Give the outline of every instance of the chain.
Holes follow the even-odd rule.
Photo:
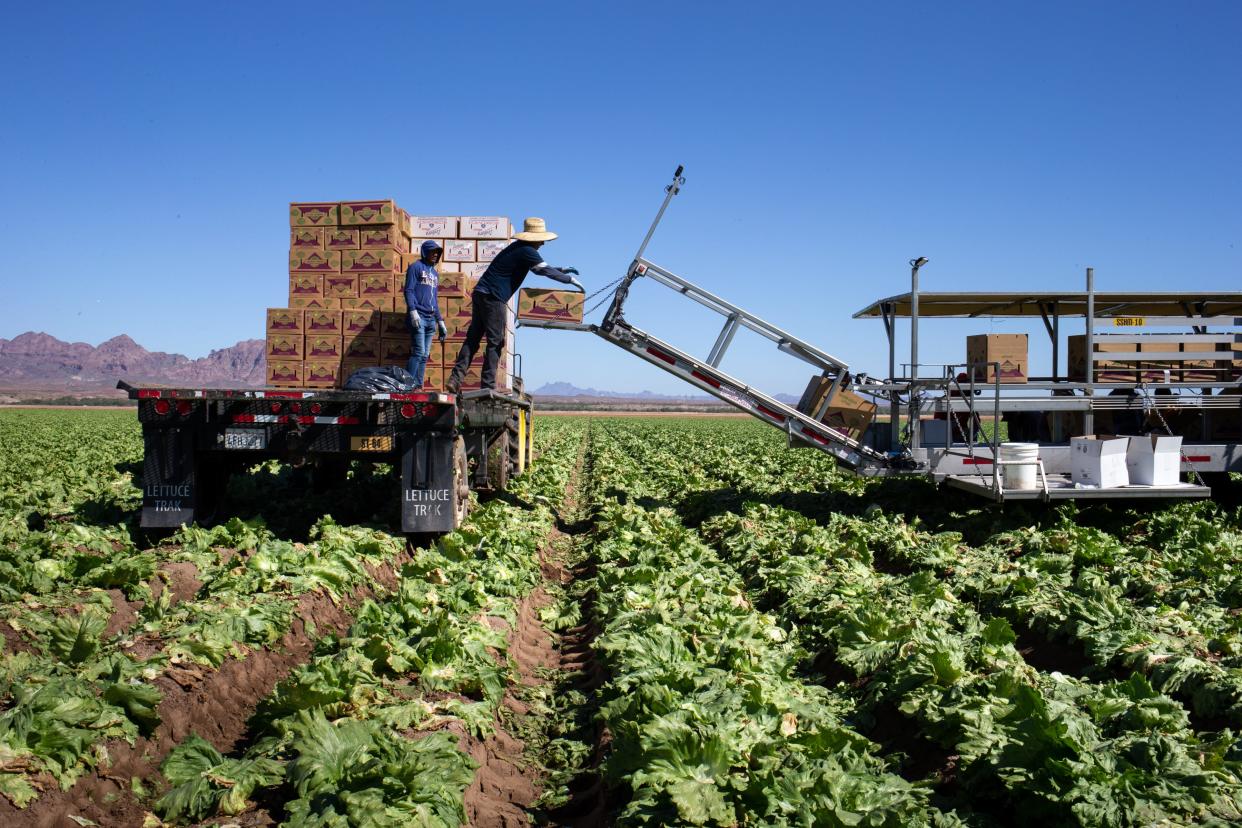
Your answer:
[[[607,290],[608,292],[605,297],[583,313],[584,318],[592,313],[599,307],[610,300],[615,292],[616,288],[626,277],[622,276],[607,285],[584,298],[584,304]]]
[[[1139,384],[1139,389],[1143,397],[1144,403],[1144,408],[1155,413],[1162,426],[1167,434],[1172,435],[1173,433],[1171,429],[1153,398],[1148,394],[1146,381]],[[1201,486],[1206,486],[1200,474],[1194,466],[1187,458],[1184,448],[1180,448],[1180,454],[1181,460],[1189,466],[1190,470],[1197,482]]]

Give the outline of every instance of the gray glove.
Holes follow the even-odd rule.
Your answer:
[[[422,324],[420,316],[416,310],[409,310],[409,322],[413,329],[416,331],[421,330]]]
[[[447,338],[447,327],[444,321],[442,320],[437,323],[437,331],[439,340],[442,342]]]
[[[581,282],[576,278],[570,276],[570,283],[577,288],[581,292],[585,293],[585,289]]]
[[[560,267],[559,270],[563,273],[576,275],[580,275],[578,269],[574,267]]]

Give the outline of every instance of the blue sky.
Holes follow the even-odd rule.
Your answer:
[[[875,375],[887,366],[882,327],[849,316],[869,301],[908,289],[908,258],[925,255],[924,290],[1081,289],[1084,267],[1095,266],[1099,289],[1242,289],[1242,3],[786,3],[763,7],[741,3],[501,3],[21,4],[7,9],[0,164],[6,214],[0,226],[6,304],[0,338],[32,329],[94,344],[123,332],[150,348],[199,355],[242,339],[263,337],[263,308],[282,305],[286,291],[287,201],[391,196],[412,213],[542,215],[562,237],[544,248],[550,262],[578,266],[589,291],[621,275],[646,230],[673,167],[683,162],[688,180],[649,250],[649,257]],[[674,379],[585,334],[520,331],[527,382],[565,381],[619,390],[680,391]],[[705,355],[718,325],[659,287],[646,283],[634,291],[632,321]],[[798,391],[808,371],[765,345],[741,340],[722,367],[770,391]],[[967,332],[1039,330],[1025,321],[925,324],[923,360],[961,361]],[[1032,370],[1047,358],[1042,341],[1032,337]]]

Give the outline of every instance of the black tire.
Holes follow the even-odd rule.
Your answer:
[[[507,487],[513,467],[512,437],[507,427],[488,449],[487,461],[488,465],[488,480],[490,488],[496,491],[502,491]]]
[[[456,512],[454,516],[454,528],[459,527],[465,520],[468,515],[470,507],[470,472],[467,457],[464,438],[459,435],[454,438],[453,451],[453,469],[454,487],[457,495]]]

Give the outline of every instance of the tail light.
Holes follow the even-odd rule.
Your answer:
[[[155,413],[162,416],[169,414],[171,409],[171,405],[169,401],[164,399],[158,399],[154,402],[153,406]]]
[[[276,414],[280,412],[282,408],[282,403],[278,402],[274,402],[270,403],[270,413]]]
[[[411,403],[406,403],[401,406],[400,410],[401,416],[407,419],[411,419],[415,417],[417,410],[416,406]]]
[[[322,410],[322,406],[318,403],[312,403],[310,406],[310,410],[311,414],[316,415],[320,414]]]
[[[293,413],[301,413],[301,404],[298,402],[294,402],[290,404],[290,406]]]
[[[186,400],[180,400],[177,404],[177,412],[179,416],[186,416],[191,413],[193,407],[192,403]]]

